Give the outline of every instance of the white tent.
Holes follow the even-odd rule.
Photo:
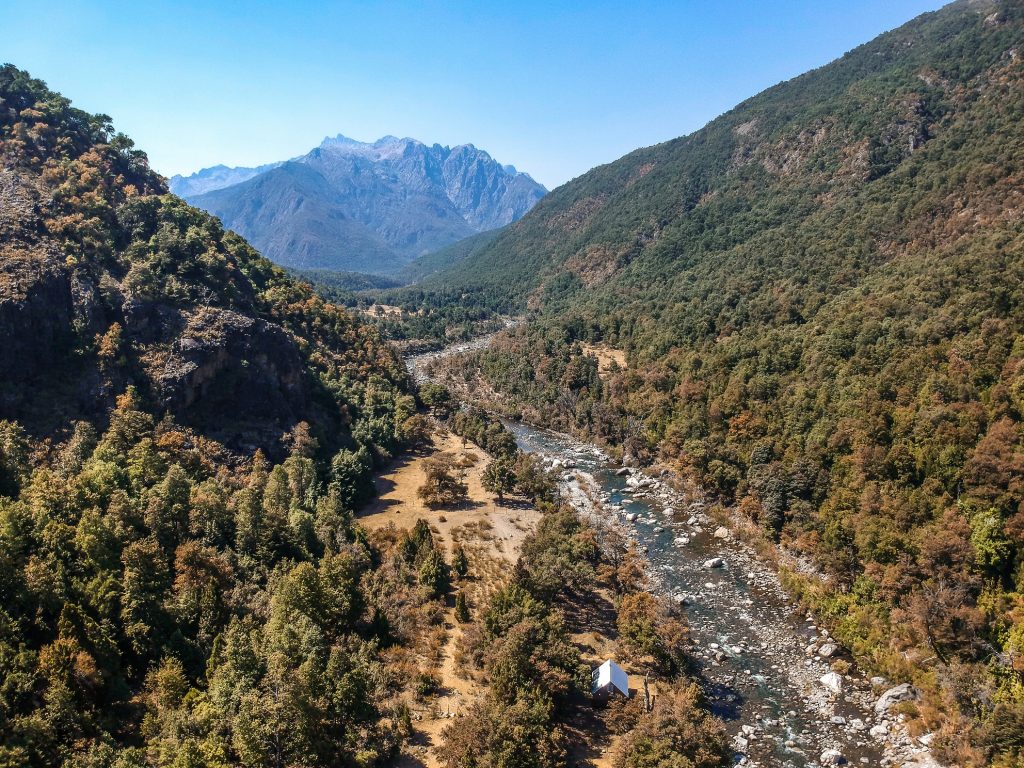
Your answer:
[[[592,694],[598,698],[606,698],[616,691],[629,698],[629,679],[625,671],[613,660],[607,660],[592,672]]]

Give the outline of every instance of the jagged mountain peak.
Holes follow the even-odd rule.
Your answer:
[[[326,137],[316,148],[292,161],[258,169],[206,169],[186,179],[172,178],[171,189],[222,219],[225,225],[248,238],[273,260],[291,267],[370,271],[381,273],[396,272],[412,259],[444,247],[470,235],[506,225],[522,217],[547,191],[529,176],[497,162],[489,153],[469,143],[450,146],[387,135],[368,143],[340,134]]]

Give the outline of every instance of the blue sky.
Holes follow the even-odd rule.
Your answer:
[[[552,187],[633,149],[689,133],[751,94],[834,59],[858,44],[944,3],[937,0],[707,0],[584,2],[312,2],[224,2],[198,0],[109,2],[50,0],[43,11],[36,0],[4,0],[0,5],[0,59],[29,70],[86,109],[107,114],[149,154],[153,167],[168,175],[215,164],[253,165],[303,154],[327,135],[341,133],[364,141],[391,134],[444,144],[473,143]]]

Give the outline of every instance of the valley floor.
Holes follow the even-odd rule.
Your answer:
[[[485,451],[440,427],[433,433],[430,445],[418,453],[398,458],[377,477],[377,498],[361,512],[357,521],[374,537],[390,537],[413,528],[419,519],[426,521],[449,561],[456,546],[461,546],[469,558],[469,575],[457,582],[473,611],[485,605],[491,594],[507,581],[525,538],[535,528],[542,514],[522,498],[508,497],[501,502],[483,488],[481,475],[489,459]],[[460,624],[454,615],[454,592],[446,603],[439,629],[421,648],[421,662],[431,664],[440,684],[435,694],[421,701],[408,701],[413,714],[414,737],[395,765],[405,767],[441,768],[434,750],[441,743],[444,727],[469,709],[477,698],[486,694],[485,681],[459,658],[459,642],[471,624]],[[592,590],[565,606],[566,620],[585,663],[594,667],[608,658],[617,658],[616,615],[612,595],[605,585],[595,584]],[[581,700],[563,724],[571,739],[571,764],[595,768],[610,768],[616,738],[608,728],[606,713]],[[440,456],[445,456],[452,466],[461,467],[469,495],[466,501],[454,507],[430,508],[418,497],[417,490],[425,480],[425,461]],[[634,693],[643,689],[643,675],[627,666]]]
[[[433,435],[429,447],[417,454],[400,457],[376,478],[377,498],[360,513],[358,522],[372,534],[387,533],[387,529],[411,530],[418,520],[426,520],[449,561],[456,545],[461,544],[470,560],[469,576],[461,582],[469,604],[477,608],[501,584],[518,555],[524,537],[536,524],[540,513],[522,501],[507,500],[508,506],[500,505],[482,486],[481,475],[487,456],[481,449],[440,428]],[[450,719],[463,713],[485,690],[483,683],[460,671],[456,658],[458,643],[464,628],[455,618],[453,598],[446,603],[442,624],[441,649],[434,649],[434,671],[440,683],[437,695],[424,702],[411,702],[415,733],[411,746],[396,765],[403,766],[440,766],[432,750],[440,743],[441,732]],[[464,481],[468,488],[468,499],[454,508],[430,508],[418,497],[417,490],[425,481],[425,461],[440,454],[450,458],[452,465],[464,467]]]

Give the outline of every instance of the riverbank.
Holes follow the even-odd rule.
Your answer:
[[[564,495],[582,515],[598,524],[615,525],[647,555],[656,589],[686,607],[694,644],[692,652],[715,712],[726,721],[739,764],[749,766],[853,764],[931,768],[936,766],[925,741],[911,737],[896,694],[885,694],[897,687],[879,678],[868,679],[822,627],[787,595],[776,571],[747,544],[711,516],[704,500],[672,488],[663,478],[616,466],[599,448],[562,435],[522,425],[511,425],[522,448],[543,455],[547,464],[559,471]]]

